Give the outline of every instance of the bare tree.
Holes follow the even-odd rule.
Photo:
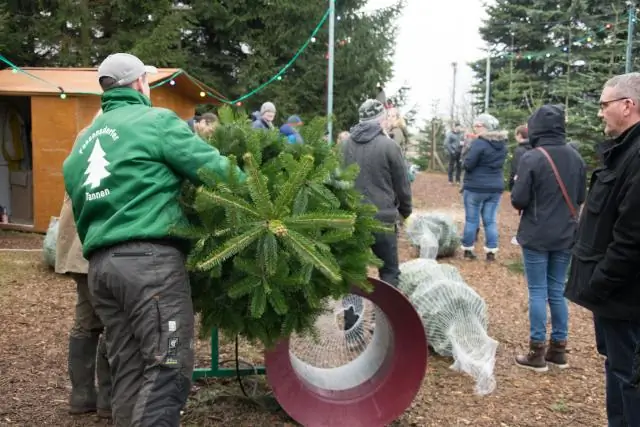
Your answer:
[[[456,109],[458,113],[458,120],[462,126],[468,129],[473,125],[473,121],[477,111],[474,110],[474,101],[473,94],[466,92],[459,101]]]

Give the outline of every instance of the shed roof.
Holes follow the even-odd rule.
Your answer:
[[[44,94],[58,95],[63,92],[69,95],[101,95],[102,91],[97,78],[97,68],[81,68],[25,67],[16,72],[9,68],[0,70],[0,95],[9,95],[26,96]],[[168,80],[174,75],[176,91],[198,103],[218,103],[212,98],[199,96],[202,91],[217,93],[215,90],[196,80],[181,69],[173,68],[158,68],[158,74],[148,74],[149,84],[152,86]]]

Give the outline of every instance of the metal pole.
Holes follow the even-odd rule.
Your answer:
[[[485,85],[486,83],[485,92],[485,112],[488,112],[489,108],[490,92],[490,80],[491,62],[490,53],[491,52],[487,51],[486,66],[486,72],[485,81],[486,79]]]
[[[331,144],[333,140],[333,125],[332,121],[333,109],[334,64],[335,38],[335,0],[329,0],[330,15],[329,16],[329,36],[328,67],[327,92],[327,117],[328,121],[327,126],[328,140]]]
[[[452,65],[453,69],[453,86],[452,90],[451,109],[451,126],[453,126],[455,119],[455,109],[456,91],[457,69],[457,63],[453,61]]]
[[[628,5],[629,10],[628,15],[628,33],[626,49],[626,54],[625,73],[630,73],[632,70],[632,58],[633,52],[632,50],[634,27],[636,16],[635,2],[629,0]]]

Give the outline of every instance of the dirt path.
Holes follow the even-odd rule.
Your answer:
[[[545,374],[536,374],[516,368],[512,361],[515,354],[524,349],[528,338],[527,294],[525,280],[518,271],[519,248],[510,244],[518,219],[505,194],[499,216],[501,232],[499,262],[488,266],[484,261],[468,262],[459,257],[445,261],[459,268],[464,278],[488,302],[490,317],[489,334],[499,342],[496,367],[497,391],[486,397],[473,396],[473,379],[447,369],[451,361],[430,356],[428,373],[423,388],[413,405],[394,426],[529,426],[552,425],[601,426],[606,424],[604,416],[602,361],[596,354],[590,314],[574,305],[570,309],[570,361],[572,368],[564,372],[552,370]],[[42,265],[42,254],[38,252],[2,252],[0,256],[0,324],[4,325],[0,338],[0,426],[79,426],[100,425],[91,417],[72,418],[65,412],[69,387],[66,375],[66,357],[67,335],[71,324],[75,295],[73,281],[54,274]],[[283,426],[290,422],[283,415],[271,413],[245,399],[238,398],[240,391],[234,379],[208,381],[208,385],[199,384],[189,404],[184,425],[211,426]],[[420,174],[414,185],[415,209],[446,211],[462,224],[463,212],[459,190],[449,185],[443,175]],[[32,249],[41,247],[42,237],[0,232],[0,248],[17,248]],[[210,362],[209,342],[205,340],[197,344],[198,363],[202,366]],[[260,352],[242,343],[241,357],[260,363]],[[247,389],[264,390],[263,378],[246,381]],[[233,353],[232,343],[223,343],[220,357],[227,360]],[[407,260],[412,252],[404,242],[401,251],[402,260]],[[477,247],[480,254],[483,246],[481,241]]]

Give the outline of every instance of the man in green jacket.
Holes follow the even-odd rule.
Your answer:
[[[89,285],[96,311],[106,327],[106,341],[113,381],[112,412],[116,426],[179,426],[180,414],[189,394],[194,361],[194,316],[188,275],[185,265],[184,243],[170,236],[173,227],[187,222],[178,200],[183,179],[199,184],[198,169],[209,168],[225,181],[230,165],[228,159],[191,132],[187,124],[170,110],[152,107],[147,74],[150,70],[135,56],[117,52],[106,58],[98,68],[99,82],[103,90],[102,101],[103,112],[83,135],[63,165],[65,188],[71,198],[79,237],[83,244],[83,254],[89,261]]]

